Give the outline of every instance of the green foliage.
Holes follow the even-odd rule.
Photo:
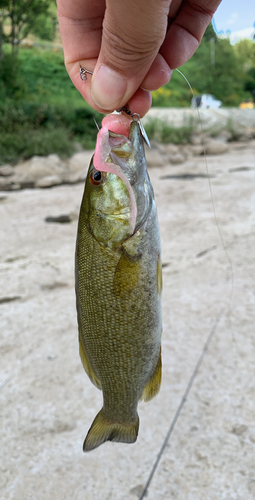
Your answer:
[[[245,39],[241,40],[233,46],[233,50],[238,59],[239,64],[245,73],[247,71],[252,67],[255,67],[255,41],[253,40],[248,39]]]
[[[247,73],[247,74],[245,82],[245,90],[252,93],[255,92],[255,67],[254,65]]]
[[[35,18],[33,25],[30,32],[37,36],[42,40],[44,40],[53,41],[55,37],[56,31],[57,18],[55,14],[53,13],[42,13]]]
[[[0,98],[2,102],[5,96],[6,97],[14,94],[17,87],[16,83],[17,81],[16,75],[17,75],[19,63],[16,57],[12,55],[8,54],[0,61]]]
[[[77,109],[67,106],[63,107],[45,104],[26,102],[21,102],[14,105],[10,100],[0,106],[0,127],[1,131],[0,142],[0,163],[11,162],[16,162],[21,158],[28,158],[33,155],[47,155],[55,152],[62,156],[66,156],[70,154],[74,151],[74,142],[79,141],[86,148],[93,148],[96,141],[97,130],[95,126],[93,118],[95,115],[98,120],[99,115],[88,109]]]
[[[162,107],[180,107],[189,106],[191,97],[190,91],[188,86],[183,77],[176,71],[174,71],[170,83],[156,91],[152,92],[152,98],[153,106]]]
[[[18,130],[20,127],[25,128],[34,128],[32,129],[55,127],[67,127],[74,135],[83,135],[87,130],[91,131],[96,129],[93,118],[96,114],[89,109],[80,109],[70,108],[69,106],[61,107],[52,105],[29,102],[12,103],[10,100],[5,103],[0,105],[0,125],[1,131],[9,132]]]
[[[55,152],[62,156],[66,156],[74,151],[74,143],[78,141],[85,148],[94,148],[97,132],[93,117],[100,123],[103,116],[93,111],[87,104],[73,85],[65,69],[62,52],[54,52],[33,48],[28,49],[21,47],[18,57],[13,55],[9,49],[5,50],[5,57],[0,63],[0,163],[15,162],[22,158],[27,158],[34,154],[45,155]]]
[[[21,66],[21,62],[17,55],[9,52],[7,52],[4,57],[4,58],[0,60],[0,102],[2,102],[7,98],[17,99],[21,98],[25,95],[28,90],[24,77],[20,74]]]
[[[52,153],[56,153],[64,157],[71,155],[74,151],[73,141],[67,129],[62,128],[43,130],[24,129],[20,128],[14,132],[5,132],[0,134],[0,164],[7,163],[16,163],[20,158],[24,159],[29,158],[34,155],[47,155]]]
[[[64,63],[62,51],[45,51],[39,48],[31,47],[32,48],[21,47],[18,56],[13,56],[9,48],[5,46],[5,56],[3,61],[0,61],[0,80],[1,98],[8,97],[20,101],[38,102],[58,105],[61,106],[67,104],[72,107],[89,107],[73,85],[66,71]]]

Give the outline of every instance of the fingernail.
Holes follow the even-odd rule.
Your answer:
[[[127,79],[118,73],[108,67],[102,64],[92,81],[91,90],[91,94],[92,98],[96,105],[103,109],[110,110],[118,108],[121,100],[126,91],[127,87]]]

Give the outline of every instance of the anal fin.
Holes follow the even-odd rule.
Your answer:
[[[91,381],[97,388],[102,389],[100,380],[98,378],[95,374],[92,367],[85,350],[84,350],[81,339],[81,334],[79,330],[79,351],[81,360],[84,368]]]
[[[161,370],[162,366],[161,357],[161,349],[160,347],[160,351],[157,365],[149,381],[145,387],[142,394],[141,399],[147,402],[157,395],[160,389],[161,381]]]

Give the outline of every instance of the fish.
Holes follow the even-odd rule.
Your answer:
[[[161,305],[162,283],[161,249],[157,210],[152,187],[147,170],[143,140],[138,123],[126,117],[112,114],[105,117],[98,133],[96,147],[88,169],[78,222],[75,262],[75,283],[80,355],[83,366],[92,383],[103,392],[103,405],[93,422],[84,441],[83,451],[91,451],[107,441],[133,443],[137,440],[139,427],[138,404],[140,400],[149,401],[159,392],[161,381],[161,350],[162,320]]]

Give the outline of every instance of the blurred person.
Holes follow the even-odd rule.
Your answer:
[[[94,0],[76,0],[72,3],[68,0],[57,0],[60,31],[62,39],[66,67],[70,77],[77,89],[92,108],[103,113],[108,113],[127,104],[130,110],[144,116],[151,106],[151,97],[150,92],[159,88],[169,82],[173,69],[182,65],[194,54],[200,43],[204,33],[221,0]],[[87,79],[84,83],[80,77],[81,66],[92,72],[93,76],[86,74]]]

